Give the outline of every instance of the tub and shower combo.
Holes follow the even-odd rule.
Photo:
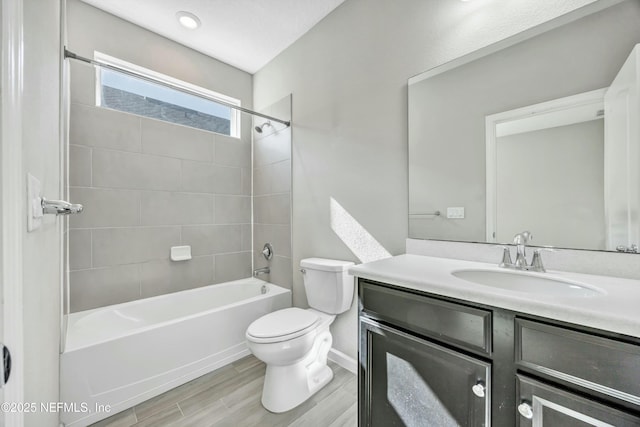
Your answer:
[[[291,291],[254,277],[64,315],[63,351],[60,358],[60,395],[66,409],[59,414],[64,426],[82,427],[108,417],[248,355],[245,333],[251,323],[263,315],[292,306]],[[143,256],[122,256],[113,253],[130,240],[122,238],[130,229],[136,232],[134,242],[154,232],[148,225],[173,227],[156,240],[177,243],[175,228],[195,225],[207,227],[214,221],[209,202],[196,217],[188,216],[181,221],[161,215],[148,222],[143,221],[142,201],[149,194],[148,214],[161,204],[182,200],[173,196],[187,194],[197,208],[203,207],[205,198],[217,197],[214,211],[218,212],[218,194],[231,202],[229,210],[214,225],[233,225],[238,242],[244,242],[245,228],[238,226],[251,216],[251,205],[243,202],[250,194],[215,193],[210,186],[184,185],[182,172],[191,168],[194,161],[199,162],[198,172],[190,176],[190,182],[217,172],[218,167],[231,170],[240,181],[232,186],[245,189],[245,172],[253,169],[251,153],[243,148],[228,162],[213,162],[211,150],[236,144],[217,137],[206,136],[182,123],[94,105],[71,106],[69,96],[65,96],[68,145],[90,153],[91,161],[97,156],[105,159],[105,175],[109,177],[136,165],[156,165],[141,167],[132,183],[124,178],[102,181],[97,185],[91,168],[89,181],[79,180],[68,188],[79,191],[77,201],[83,202],[81,194],[87,195],[89,201],[109,201],[94,204],[94,214],[103,206],[115,204],[111,198],[99,199],[114,191],[138,192],[127,202],[137,214],[123,222],[111,221],[106,212],[69,228],[91,230],[88,247],[76,248],[75,254],[91,248],[91,263],[77,262],[79,269],[159,261],[166,262],[166,253],[155,247]],[[290,127],[290,121],[253,111],[193,89],[99,59],[86,58],[65,49],[65,59],[134,78],[267,120],[269,124],[258,126],[255,133],[265,131],[263,143],[273,134]],[[143,145],[144,136],[161,141],[148,144],[152,149],[127,152],[122,143]],[[95,79],[96,85],[85,89],[66,80],[67,88],[73,86],[91,99],[101,87],[100,79]],[[281,157],[291,143],[291,133],[284,133],[274,149]],[[190,253],[174,254],[184,247],[171,247],[171,261],[183,261],[191,258]],[[195,138],[190,148],[170,150],[172,137],[180,147],[183,139]],[[173,172],[152,185],[150,181],[169,163]],[[99,144],[88,143],[104,129],[113,128],[119,131],[107,132]],[[89,131],[90,125],[103,117],[108,109],[107,123]],[[67,299],[67,308],[72,307],[68,279],[63,294]],[[100,248],[103,260],[95,263],[93,249]],[[102,246],[93,238],[97,233],[109,243]],[[72,116],[85,130],[73,131]],[[217,248],[200,255],[217,256],[221,249]],[[243,212],[234,220],[227,219],[238,209]],[[212,158],[194,157],[194,153],[206,153]],[[70,72],[65,64],[64,77],[69,80]],[[204,232],[200,240],[214,239]],[[89,198],[89,190],[100,194]],[[123,229],[107,233],[101,229]],[[121,169],[112,168],[116,163]]]
[[[249,354],[245,339],[245,331],[254,320],[268,313],[291,306],[291,291],[256,278],[249,278],[71,314],[67,316],[67,330],[65,350],[61,357],[61,401],[76,405],[76,410],[63,413],[61,419],[65,426],[84,426],[105,418],[232,362]]]

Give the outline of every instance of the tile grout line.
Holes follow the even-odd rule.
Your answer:
[[[185,417],[185,415],[182,409],[179,404],[179,402],[177,402],[175,403],[179,410],[183,418]]]
[[[140,265],[152,263],[160,261],[170,261],[170,258],[156,258],[139,262],[120,264],[116,264],[75,270],[69,270],[69,272],[79,272],[97,270],[103,270],[121,267],[130,266]],[[242,251],[226,252],[220,253],[200,255],[193,256],[193,259],[205,258],[221,256],[230,255],[240,255],[250,253],[252,252],[248,250],[244,250]]]
[[[218,197],[224,197],[247,198],[251,197],[251,195],[239,193],[202,192],[183,190],[151,189],[147,188],[115,187],[88,186],[76,185],[70,185],[69,188],[72,189],[95,190],[104,191],[114,191],[137,192],[160,193],[169,193],[174,194],[174,193],[194,195],[198,195]],[[285,194],[289,192],[284,192],[280,193],[274,193],[268,195],[276,195]]]
[[[105,146],[95,146],[91,145],[70,143],[69,145],[72,146],[101,151],[106,152],[111,152],[134,155],[156,157],[181,161],[197,163],[203,165],[208,165],[216,167],[231,169],[241,169],[246,167],[240,164],[217,163],[213,161],[205,161],[195,158],[178,157],[164,154],[153,153],[140,151],[134,151],[121,149]]]

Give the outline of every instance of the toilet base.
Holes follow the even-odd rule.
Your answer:
[[[262,404],[269,412],[280,413],[293,409],[307,400],[332,380],[333,372],[327,364],[327,356],[332,344],[332,338],[329,331],[325,331],[318,336],[309,354],[301,360],[290,365],[283,366],[267,365],[262,397]]]

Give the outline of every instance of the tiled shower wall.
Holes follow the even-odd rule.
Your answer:
[[[254,268],[269,266],[271,271],[270,275],[264,278],[271,282],[290,289],[292,288],[291,237],[291,165],[292,129],[272,121],[272,126],[264,128],[263,134],[254,133],[253,162],[254,224]],[[288,96],[259,112],[286,120],[291,120],[291,96]],[[272,243],[274,250],[274,257],[269,261],[265,260],[261,252],[265,242]],[[254,117],[254,124],[258,125],[264,123],[265,119]]]
[[[82,203],[85,207],[83,214],[69,218],[70,308],[73,312],[251,276],[251,149],[248,135],[238,139],[72,101],[70,121],[70,198],[75,203]],[[171,246],[191,244],[193,260],[172,263],[169,258]]]
[[[243,114],[239,139],[117,111],[96,107],[96,68],[70,60],[70,131],[69,200],[85,204],[85,212],[69,219],[69,291],[65,299],[71,305],[64,310],[78,311],[250,276],[252,267],[251,192],[251,117]],[[188,48],[96,8],[80,0],[66,0],[67,49],[91,59],[97,51],[241,100],[243,106],[252,108],[252,75]],[[193,257],[190,261],[172,262],[168,259],[173,245],[191,245]]]

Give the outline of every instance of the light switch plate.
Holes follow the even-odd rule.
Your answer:
[[[447,218],[450,219],[464,219],[465,217],[465,208],[463,207],[448,207],[447,210]]]
[[[27,231],[31,232],[41,227],[43,214],[42,207],[42,186],[40,181],[28,172],[27,177]]]

